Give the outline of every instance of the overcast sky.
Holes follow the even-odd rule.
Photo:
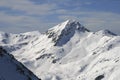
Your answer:
[[[120,34],[120,0],[0,0],[0,31],[2,31],[14,33],[18,33],[36,30],[43,32],[59,23],[60,23],[68,19],[75,19],[77,20],[86,27],[92,31],[97,31],[103,29],[108,29],[115,33]]]

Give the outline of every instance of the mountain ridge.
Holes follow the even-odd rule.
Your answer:
[[[21,62],[29,69],[40,78],[43,80],[103,80],[101,79],[108,80],[119,80],[119,71],[117,74],[117,66],[120,66],[119,63],[119,58],[120,40],[120,36],[116,35],[113,33],[107,30],[103,30],[95,32],[90,31],[86,28],[76,21],[74,21],[68,20],[50,29],[45,33],[44,34],[37,32],[29,32],[26,34],[22,34],[18,35],[14,34],[9,37],[9,42],[6,44],[2,43],[2,37],[0,41],[0,42],[3,47],[19,61]],[[115,73],[118,75],[114,76],[114,74]]]
[[[18,62],[10,53],[9,55],[5,49],[2,49],[4,48],[0,46],[0,66],[1,64],[0,69],[0,80],[22,80],[20,79],[25,80],[41,80],[39,79],[30,71],[24,66],[23,67],[22,63]]]

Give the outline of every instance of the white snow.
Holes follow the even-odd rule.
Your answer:
[[[1,33],[0,40],[1,45],[9,52],[13,55],[15,56],[15,58],[21,62],[35,74],[40,78],[43,80],[119,80],[120,72],[120,36],[118,36],[111,32],[107,30],[103,30],[96,32],[91,32],[80,24],[78,21],[72,20],[68,20],[50,29],[45,33],[43,34],[38,31],[25,33],[17,34],[10,34],[9,37],[2,34],[6,34],[5,33]],[[6,38],[5,42],[1,42],[5,40]]]

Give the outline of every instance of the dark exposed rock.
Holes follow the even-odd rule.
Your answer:
[[[96,77],[95,80],[102,80],[104,77],[104,75],[100,75]]]

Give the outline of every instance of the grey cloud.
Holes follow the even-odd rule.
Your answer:
[[[27,14],[31,14],[40,15],[51,14],[53,9],[57,8],[56,7],[56,5],[54,4],[46,4],[48,3],[45,4],[37,5],[28,0],[0,0],[0,6],[3,7],[7,7],[12,9],[15,10],[23,11],[27,13]]]

